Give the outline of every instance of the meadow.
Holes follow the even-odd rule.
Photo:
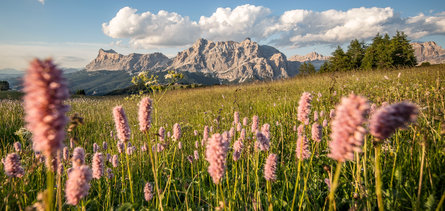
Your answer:
[[[61,160],[64,170],[56,176],[53,204],[56,210],[108,210],[113,209],[156,210],[271,210],[329,210],[330,185],[338,162],[328,157],[331,128],[330,111],[345,97],[352,93],[363,96],[378,107],[385,103],[391,104],[406,101],[416,104],[419,110],[416,122],[403,129],[398,129],[390,138],[383,140],[379,164],[381,168],[383,210],[443,210],[445,195],[445,76],[445,64],[436,66],[393,70],[355,71],[309,75],[281,81],[252,83],[245,85],[217,86],[184,90],[175,90],[149,95],[153,102],[152,126],[146,134],[139,132],[138,103],[144,96],[81,97],[71,98],[66,102],[71,106],[68,116],[76,114],[83,118],[83,124],[73,123],[64,143],[72,156],[71,137],[75,147],[85,148],[85,164],[91,166],[94,151],[104,152],[106,173],[99,179],[91,179],[88,195],[76,206],[66,204],[65,191],[68,176],[67,171],[72,166],[70,158]],[[4,170],[4,165],[0,165],[0,210],[23,210],[39,203],[39,194],[47,188],[45,163],[36,158],[29,135],[22,131],[17,133],[25,124],[23,106],[19,96],[2,95],[6,99],[0,100],[0,157],[5,158],[8,153],[15,152],[13,144],[18,141],[23,148],[18,153],[25,174],[19,178],[8,177]],[[366,134],[361,152],[355,152],[353,161],[346,161],[341,169],[335,193],[335,210],[377,210],[374,137]],[[206,142],[203,138],[205,125],[211,130],[209,136],[236,128],[229,142],[225,172],[219,184],[215,184],[208,172],[209,163],[206,159]],[[302,124],[297,118],[299,102],[303,92],[309,92],[312,96],[310,122],[303,131],[308,140],[309,158],[299,160],[296,156],[298,134],[295,128]],[[113,107],[121,105],[127,116],[131,130],[130,145],[125,147],[135,149],[130,154],[118,151],[115,125],[113,119]],[[258,115],[259,129],[266,123],[270,125],[270,148],[266,151],[255,150],[256,135],[251,130],[253,115]],[[244,146],[238,161],[233,160],[233,144],[241,135],[234,123],[234,112],[239,112],[241,122],[247,116],[248,124],[240,126],[247,131]],[[267,157],[272,153],[277,155],[276,180],[266,181],[264,171]],[[159,127],[164,127],[167,134],[172,135],[175,122],[181,126],[181,135],[178,141],[168,136],[162,142],[158,133]],[[316,122],[321,125],[325,119],[327,124],[322,129],[322,140],[316,143],[311,137],[311,125]],[[148,181],[152,187],[152,200],[145,200],[144,186]],[[119,165],[115,168],[107,158],[107,154],[118,155]]]

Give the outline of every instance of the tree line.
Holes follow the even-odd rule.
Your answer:
[[[359,41],[356,39],[352,40],[349,45],[346,52],[338,45],[337,49],[332,53],[332,57],[321,66],[319,72],[327,72],[344,71],[364,69],[382,69],[406,67],[411,67],[417,65],[416,59],[414,55],[414,51],[405,33],[397,31],[395,35],[391,38],[387,33],[383,36],[378,33],[372,40],[372,44],[366,45],[363,41]],[[300,67],[300,74],[306,74],[315,73],[315,69],[313,65],[309,63],[303,63]]]

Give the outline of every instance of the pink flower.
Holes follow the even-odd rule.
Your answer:
[[[76,147],[73,152],[72,160],[73,166],[74,167],[78,167],[82,165],[84,165],[85,157],[85,153],[84,149],[80,147]]]
[[[276,170],[277,158],[276,154],[273,154],[273,153],[269,155],[266,161],[264,169],[264,176],[267,181],[275,181],[276,179],[276,173],[275,175]]]
[[[117,167],[119,166],[119,160],[118,155],[113,155],[112,160],[112,166],[116,168]]]
[[[123,108],[121,107],[123,106],[117,106],[113,109],[113,113],[116,130],[118,139],[122,142],[127,142],[130,138],[130,132],[131,132],[129,127],[127,118]]]
[[[259,149],[261,151],[268,151],[270,147],[270,141],[265,135],[260,132],[257,132],[256,135],[257,142],[256,140],[255,145],[255,149]]]
[[[311,106],[312,96],[310,93],[306,92],[304,92],[301,97],[299,102],[298,111],[298,120],[307,125],[309,124],[309,115],[311,110]]]
[[[266,123],[265,125],[264,123],[261,129],[261,132],[265,135],[267,139],[270,139],[271,138],[270,131],[270,125]]]
[[[297,144],[295,152],[296,152],[296,156],[299,160],[303,160],[308,158],[310,157],[310,153],[308,143],[306,136],[303,135],[298,137]]]
[[[239,117],[239,113],[240,112],[236,111],[234,113],[234,121],[235,125],[239,123],[240,121]]]
[[[319,118],[318,113],[317,111],[314,111],[314,122],[317,122]]]
[[[243,126],[247,126],[248,124],[248,119],[249,118],[245,117],[243,119]]]
[[[229,133],[230,138],[228,139],[230,139],[235,136],[235,128],[233,127],[232,126],[229,132]]]
[[[118,152],[121,153],[124,151],[125,144],[123,142],[119,141],[118,140],[117,146]]]
[[[305,135],[304,134],[304,125],[302,124],[300,125],[299,125],[297,129],[297,133],[298,137]]]
[[[244,128],[241,130],[240,137],[243,141],[244,140],[246,139],[246,131]]]
[[[138,113],[138,117],[139,121],[140,131],[144,133],[148,131],[150,129],[151,125],[151,121],[152,105],[152,100],[148,97],[144,97],[140,102]]]
[[[103,154],[101,153],[95,153],[93,157],[92,166],[93,174],[93,178],[98,179],[99,179],[103,176],[104,172],[104,163]]]
[[[233,148],[233,160],[235,161],[239,160],[240,157],[243,149],[244,147],[244,145],[241,138],[240,138],[234,143]]]
[[[164,127],[160,127],[158,132],[160,141],[163,142],[164,142],[165,136],[165,128]]]
[[[328,126],[328,122],[327,119],[324,119],[322,125],[322,127],[327,127]]]
[[[146,201],[150,201],[153,197],[152,186],[148,181],[145,185],[144,190],[144,197]]]
[[[28,129],[32,132],[33,146],[34,150],[41,152],[47,157],[55,155],[57,151],[62,149],[65,136],[65,129],[68,119],[64,114],[69,110],[69,106],[63,104],[63,101],[69,98],[69,94],[65,79],[63,77],[63,72],[54,65],[51,59],[42,61],[35,59],[31,62],[24,79],[24,89],[25,94],[24,99],[25,121]]]
[[[203,142],[206,142],[209,137],[209,127],[208,126],[204,126],[203,137]]]
[[[178,141],[180,139],[181,135],[181,128],[179,124],[177,123],[176,122],[173,126],[173,136],[176,141]]]
[[[22,146],[21,146],[20,142],[15,142],[13,145],[16,152],[20,152],[22,150]]]
[[[97,143],[94,143],[93,146],[93,152],[95,153],[99,151],[99,147]]]
[[[360,152],[366,130],[362,126],[366,119],[370,107],[366,98],[351,94],[348,98],[344,97],[341,99],[341,103],[336,107],[335,116],[331,124],[332,130],[331,137],[332,141],[329,143],[330,153],[328,156],[338,161],[343,162],[347,160],[353,160],[354,156],[354,152]]]
[[[258,116],[254,115],[252,118],[251,132],[254,133],[256,133],[258,129],[259,119],[258,121]]]
[[[320,142],[322,138],[322,126],[317,123],[314,123],[312,126],[311,133],[312,131],[312,139],[317,142]]]
[[[219,183],[224,174],[226,166],[226,158],[228,147],[228,142],[223,141],[223,140],[222,136],[218,133],[212,135],[211,139],[208,141],[206,149],[206,159],[209,163],[208,171],[213,180],[214,183],[217,184]]]
[[[7,156],[4,160],[4,166],[5,174],[10,177],[22,177],[24,174],[24,170],[21,166],[20,161],[20,157],[18,154],[14,153],[11,153],[7,155]]]
[[[89,183],[92,178],[92,173],[89,167],[85,165],[75,168],[74,167],[68,175],[68,178],[66,184],[66,190],[65,188],[67,204],[73,205],[77,205],[81,199],[88,195],[88,192],[90,188],[90,184]]]
[[[242,124],[239,122],[237,125],[236,131],[237,130],[239,133],[242,129]]]
[[[390,137],[394,133],[397,128],[406,128],[407,124],[411,123],[416,121],[418,113],[418,109],[416,105],[406,102],[400,102],[402,103],[393,104],[388,106],[382,107],[373,114],[370,119],[370,132],[372,135],[380,140],[383,140]]]

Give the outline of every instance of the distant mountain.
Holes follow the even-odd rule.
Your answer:
[[[311,52],[303,56],[297,55],[295,55],[289,58],[290,61],[297,61],[302,63],[305,62],[320,61],[324,61],[329,60],[330,56],[325,56],[320,54],[316,52]]]
[[[105,70],[112,71],[123,71],[132,72],[151,71],[164,70],[169,64],[171,62],[170,59],[161,53],[143,54],[138,54],[134,53],[124,56],[126,55],[119,54],[113,50],[106,50],[100,49],[97,57],[86,66],[86,70],[89,71]]]
[[[412,47],[413,47],[415,56],[416,56],[417,62],[419,65],[424,62],[428,62],[432,64],[437,64],[444,63],[445,61],[445,49],[438,45],[433,41],[430,41],[421,43],[415,42],[411,43]]]
[[[173,69],[182,72],[193,72],[209,74],[222,81],[233,82],[242,82],[258,80],[271,80],[290,77],[296,75],[298,71],[299,62],[289,62],[284,54],[273,47],[256,43],[248,38],[241,42],[227,41],[215,42],[204,39],[199,39],[189,48],[181,52],[174,58],[169,69]]]
[[[289,58],[289,61],[294,61],[302,63],[307,62],[309,62],[313,64],[316,69],[319,69],[324,62],[328,60],[329,60],[330,56],[325,56],[320,54],[316,52],[311,52],[303,56],[299,55],[295,55]]]
[[[160,53],[146,54],[133,54],[125,55],[119,54],[113,50],[107,50],[100,49],[97,57],[85,67],[87,71],[107,70],[110,71],[124,71],[132,73],[137,73],[142,71],[146,71],[154,73],[163,72],[170,70],[175,70],[185,73],[194,73],[203,77],[217,79],[221,83],[234,83],[258,80],[271,80],[290,77],[298,73],[299,62],[292,61],[288,61],[285,55],[273,47],[259,44],[248,38],[241,42],[227,41],[219,42],[215,42],[204,39],[197,40],[190,48],[178,53],[176,57],[170,59]]]

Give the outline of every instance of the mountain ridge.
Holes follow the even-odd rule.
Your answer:
[[[201,38],[196,41],[191,47],[180,52],[174,57],[170,59],[161,53],[122,55],[111,49],[107,50],[100,49],[97,57],[86,66],[86,71],[92,71],[105,70],[114,71],[123,70],[131,73],[135,73],[144,71],[153,72],[160,72],[170,70],[210,75],[222,81],[233,82],[243,82],[255,80],[272,80],[291,77],[298,73],[299,62],[293,61],[288,61],[286,56],[278,50],[271,46],[264,45],[260,45],[248,38],[241,42],[229,41],[212,41]]]

